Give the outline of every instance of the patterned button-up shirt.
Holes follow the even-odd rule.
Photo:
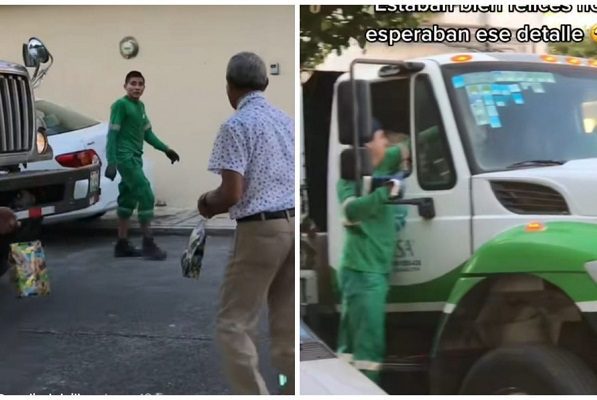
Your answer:
[[[215,141],[208,167],[209,171],[220,174],[222,169],[231,170],[243,175],[245,185],[243,194],[240,201],[229,209],[230,218],[237,219],[262,212],[283,210],[294,207],[294,124],[293,119],[267,102],[261,91],[251,92],[240,100],[235,114],[222,125]]]

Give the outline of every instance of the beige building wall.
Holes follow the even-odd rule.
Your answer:
[[[163,154],[146,144],[146,154],[151,161],[156,198],[174,207],[195,207],[198,194],[219,184],[219,177],[206,170],[210,152],[220,124],[233,113],[225,93],[225,68],[230,56],[239,51],[252,51],[260,55],[267,64],[280,63],[280,75],[271,76],[266,95],[273,103],[294,117],[294,6],[192,6],[0,6],[0,59],[22,63],[21,44],[33,35],[43,40],[54,57],[54,64],[36,93],[39,97],[64,105],[101,120],[108,120],[111,103],[124,94],[123,81],[127,71],[135,69],[142,71],[146,78],[146,91],[142,98],[156,134],[180,154],[182,162],[172,166]],[[134,58],[126,60],[119,54],[119,41],[126,36],[134,36],[139,44],[139,54]]]

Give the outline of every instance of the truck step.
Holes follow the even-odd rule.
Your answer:
[[[415,356],[406,356],[408,357],[391,356],[387,356],[382,366],[382,371],[405,372],[424,372],[428,371],[429,367],[429,361],[427,355],[419,355]]]

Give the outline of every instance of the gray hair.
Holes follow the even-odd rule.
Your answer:
[[[227,82],[237,88],[242,89],[259,90],[263,91],[267,87],[268,81],[266,66],[262,59],[256,54],[249,52],[240,52],[231,57],[227,66],[226,78]]]

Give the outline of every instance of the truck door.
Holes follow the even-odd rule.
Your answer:
[[[427,206],[432,205],[434,216],[427,215],[415,205],[398,205],[406,214],[406,223],[399,233],[396,248],[396,256],[393,267],[392,284],[388,298],[389,311],[438,311],[442,310],[460,266],[471,256],[471,207],[469,191],[469,174],[453,118],[449,112],[450,106],[445,88],[437,67],[428,65],[424,70],[410,78],[410,131],[412,158],[412,173],[405,180],[404,200],[424,200]],[[436,74],[430,73],[430,68],[436,68]]]

